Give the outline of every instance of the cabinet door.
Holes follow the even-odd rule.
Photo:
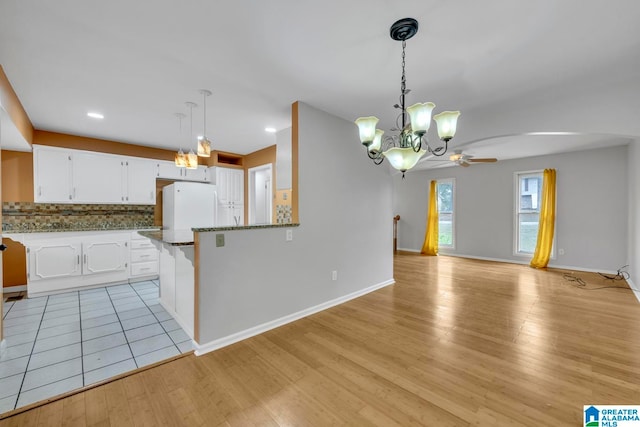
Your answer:
[[[37,203],[49,202],[58,203],[72,203],[72,195],[71,152],[67,150],[54,149],[39,147],[34,147],[33,159],[34,161],[34,201]]]
[[[98,237],[83,242],[83,274],[86,275],[110,273],[127,270],[128,264],[128,239],[123,236],[108,236]]]
[[[230,200],[234,205],[240,204],[244,204],[244,171],[242,170],[230,169],[230,185],[231,183],[230,192]]]
[[[217,209],[217,213],[216,226],[221,227],[227,227],[233,225],[233,213],[228,203],[219,203]]]
[[[157,161],[157,170],[156,177],[163,179],[169,179],[180,180],[184,179],[184,174],[185,168],[180,168],[176,167],[174,162],[166,161]]]
[[[79,242],[70,242],[65,239],[64,241],[54,242],[39,243],[30,244],[27,249],[28,257],[28,279],[30,282],[42,280],[78,276],[81,274],[81,246]]]
[[[244,206],[242,205],[233,205],[232,209],[234,226],[243,226],[244,224]]]
[[[200,182],[207,182],[207,166],[198,166],[198,169],[190,169],[182,168],[182,174],[180,179],[187,181]]]
[[[74,203],[100,203],[104,204],[111,203],[120,203],[124,202],[124,196],[122,192],[123,185],[122,181],[123,175],[122,171],[123,165],[122,157],[99,153],[75,152],[73,158],[72,164],[73,176],[73,188],[72,193]]]
[[[135,158],[130,158],[124,161],[127,172],[126,176],[127,186],[127,191],[125,197],[125,202],[131,204],[155,205],[156,201],[156,174],[157,162],[152,160]]]
[[[230,201],[229,196],[229,175],[228,173],[229,169],[217,167],[216,172],[216,183],[217,197],[220,204],[225,205]]]

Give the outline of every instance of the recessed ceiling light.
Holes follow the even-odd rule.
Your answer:
[[[271,133],[275,133],[276,131],[276,129],[272,127],[266,127],[265,130],[266,132]]]
[[[100,113],[94,112],[88,112],[87,115],[89,117],[97,119],[104,119],[104,115]]]

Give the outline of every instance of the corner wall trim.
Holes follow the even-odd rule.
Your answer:
[[[330,308],[390,285],[395,284],[394,278],[388,280],[337,298],[282,317],[218,339],[211,341],[207,343],[195,346],[195,355],[199,356],[235,343],[278,327]]]

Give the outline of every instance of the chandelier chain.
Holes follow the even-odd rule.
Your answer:
[[[406,122],[405,98],[406,86],[405,63],[405,54],[406,42],[404,39],[402,42],[402,66],[401,89],[401,101],[402,129],[404,129]]]

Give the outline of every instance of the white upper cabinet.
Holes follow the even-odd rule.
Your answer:
[[[209,175],[209,169],[205,166],[200,166],[196,169],[177,168],[174,162],[170,161],[156,161],[157,165],[157,178],[185,181],[204,182],[210,182]]]
[[[72,197],[74,203],[96,203],[113,204],[126,202],[122,191],[123,185],[123,177],[122,175],[123,163],[120,157],[101,153],[85,152],[74,152],[72,159]]]
[[[71,151],[45,147],[34,147],[33,159],[34,165],[34,198],[36,202],[63,203],[72,203],[72,185],[71,164],[72,160]]]
[[[155,185],[157,165],[157,160],[53,147],[34,145],[33,151],[34,167],[34,201],[38,203],[134,204],[154,205],[156,201]]]
[[[125,197],[125,202],[131,204],[155,204],[156,200],[156,176],[157,162],[151,159],[133,158],[129,158],[124,161],[124,169],[125,177],[124,182],[128,183],[123,190]]]

